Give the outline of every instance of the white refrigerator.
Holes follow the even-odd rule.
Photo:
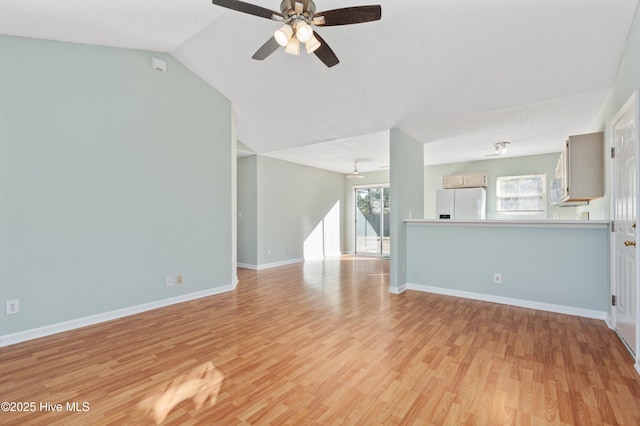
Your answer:
[[[482,220],[486,219],[486,189],[477,187],[477,188],[441,189],[436,191],[436,219],[467,220]]]

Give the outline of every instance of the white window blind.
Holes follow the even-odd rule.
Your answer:
[[[533,174],[531,175],[509,176],[496,177],[496,211],[499,213],[520,213],[543,214],[546,208],[545,174]]]

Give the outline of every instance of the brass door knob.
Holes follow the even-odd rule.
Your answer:
[[[628,241],[628,240],[624,242],[624,245],[628,247],[629,246],[636,246],[636,242],[634,241]]]

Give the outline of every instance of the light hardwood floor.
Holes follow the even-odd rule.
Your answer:
[[[543,425],[547,424],[640,425],[640,380],[621,342],[601,321],[411,291],[396,296],[388,293],[388,261],[344,258],[286,266],[262,271],[239,270],[238,290],[0,349],[0,401],[36,402],[36,412],[0,413],[0,424],[32,425],[165,424],[362,424]],[[63,403],[63,412],[44,411],[39,403]],[[66,402],[77,402],[78,412],[67,412]]]

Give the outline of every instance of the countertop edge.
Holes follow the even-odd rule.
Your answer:
[[[575,228],[601,228],[605,229],[609,227],[610,221],[591,220],[587,221],[577,220],[447,220],[425,219],[406,219],[402,221],[409,225],[441,225],[474,226],[518,227],[552,227]]]

